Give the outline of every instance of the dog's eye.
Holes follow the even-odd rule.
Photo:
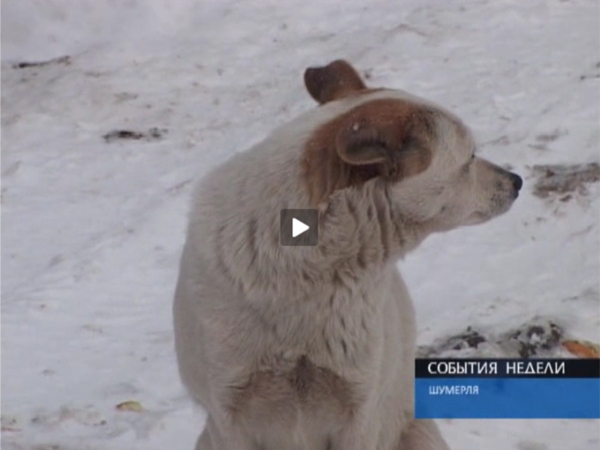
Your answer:
[[[471,161],[473,161],[474,160],[476,156],[475,157],[475,153],[473,153],[471,157]]]

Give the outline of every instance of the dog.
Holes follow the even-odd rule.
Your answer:
[[[449,448],[433,420],[414,420],[415,309],[395,264],[430,234],[482,223],[507,211],[520,193],[522,178],[477,156],[473,135],[458,117],[438,105],[399,90],[367,87],[355,69],[342,59],[324,66],[307,68],[303,76],[307,91],[320,105],[273,132],[266,140],[236,155],[203,178],[194,195],[173,306],[176,355],[181,379],[195,400],[207,410],[207,423],[197,442],[195,450],[445,450]],[[280,210],[284,208],[316,209],[318,214],[318,245],[289,247],[280,245]]]

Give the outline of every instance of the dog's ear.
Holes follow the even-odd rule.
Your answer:
[[[360,186],[372,178],[381,177],[390,182],[395,182],[407,177],[416,175],[426,170],[432,160],[432,150],[437,140],[435,111],[400,99],[376,99],[357,106],[317,128],[306,144],[304,157],[302,161],[304,177],[310,200],[315,206],[324,201],[335,191],[352,186]]]
[[[343,97],[353,92],[367,88],[354,68],[349,63],[344,60],[336,60],[323,67],[313,67],[307,68],[304,74],[304,79],[305,85],[309,93],[318,103],[323,104]]]
[[[399,179],[418,174],[427,168],[431,160],[430,144],[434,131],[433,118],[425,111],[416,111],[409,114],[401,120],[388,120],[383,117],[376,117],[372,120],[351,118],[340,129],[336,138],[336,151],[341,160],[353,166],[377,165],[379,175]]]

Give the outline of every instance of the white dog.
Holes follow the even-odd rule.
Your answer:
[[[196,450],[448,450],[434,422],[414,419],[414,391],[415,316],[411,300],[395,263],[432,233],[482,223],[508,210],[521,189],[522,178],[476,156],[472,133],[456,116],[437,105],[395,89],[368,89],[354,69],[342,59],[323,67],[306,69],[305,84],[312,97],[321,105],[280,128],[253,148],[230,159],[205,177],[195,195],[174,303],[174,321],[178,362],[182,380],[193,396],[208,412],[207,426],[198,439]],[[292,247],[280,245],[279,211],[284,208],[317,208],[320,233],[317,246]]]

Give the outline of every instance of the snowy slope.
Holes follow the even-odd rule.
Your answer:
[[[532,194],[535,180],[530,169],[535,164],[585,164],[599,161],[600,134],[598,1],[511,0],[403,1],[285,2],[273,0],[202,2],[191,0],[2,0],[2,449],[52,450],[191,450],[204,421],[203,412],[192,405],[179,383],[173,350],[171,304],[192,185],[206,171],[235,152],[242,151],[300,112],[315,107],[300,82],[304,68],[343,56],[367,73],[369,84],[403,88],[450,107],[472,127],[481,144],[480,153],[500,164],[509,164],[526,179],[524,193],[508,214],[486,225],[434,236],[400,265],[417,307],[420,345],[433,347],[472,326],[492,340],[533,320],[551,321],[563,328],[565,337],[600,342],[599,229],[598,184],[590,183],[567,195],[540,198]],[[600,441],[597,421],[440,421],[444,433],[455,450],[598,450]],[[161,137],[106,142],[101,136],[116,129],[146,133],[156,126]],[[116,410],[115,406],[129,399],[141,403],[142,412]],[[46,61],[66,55],[71,57],[37,67],[13,68],[14,63]],[[484,346],[490,354],[502,354],[502,348]]]

